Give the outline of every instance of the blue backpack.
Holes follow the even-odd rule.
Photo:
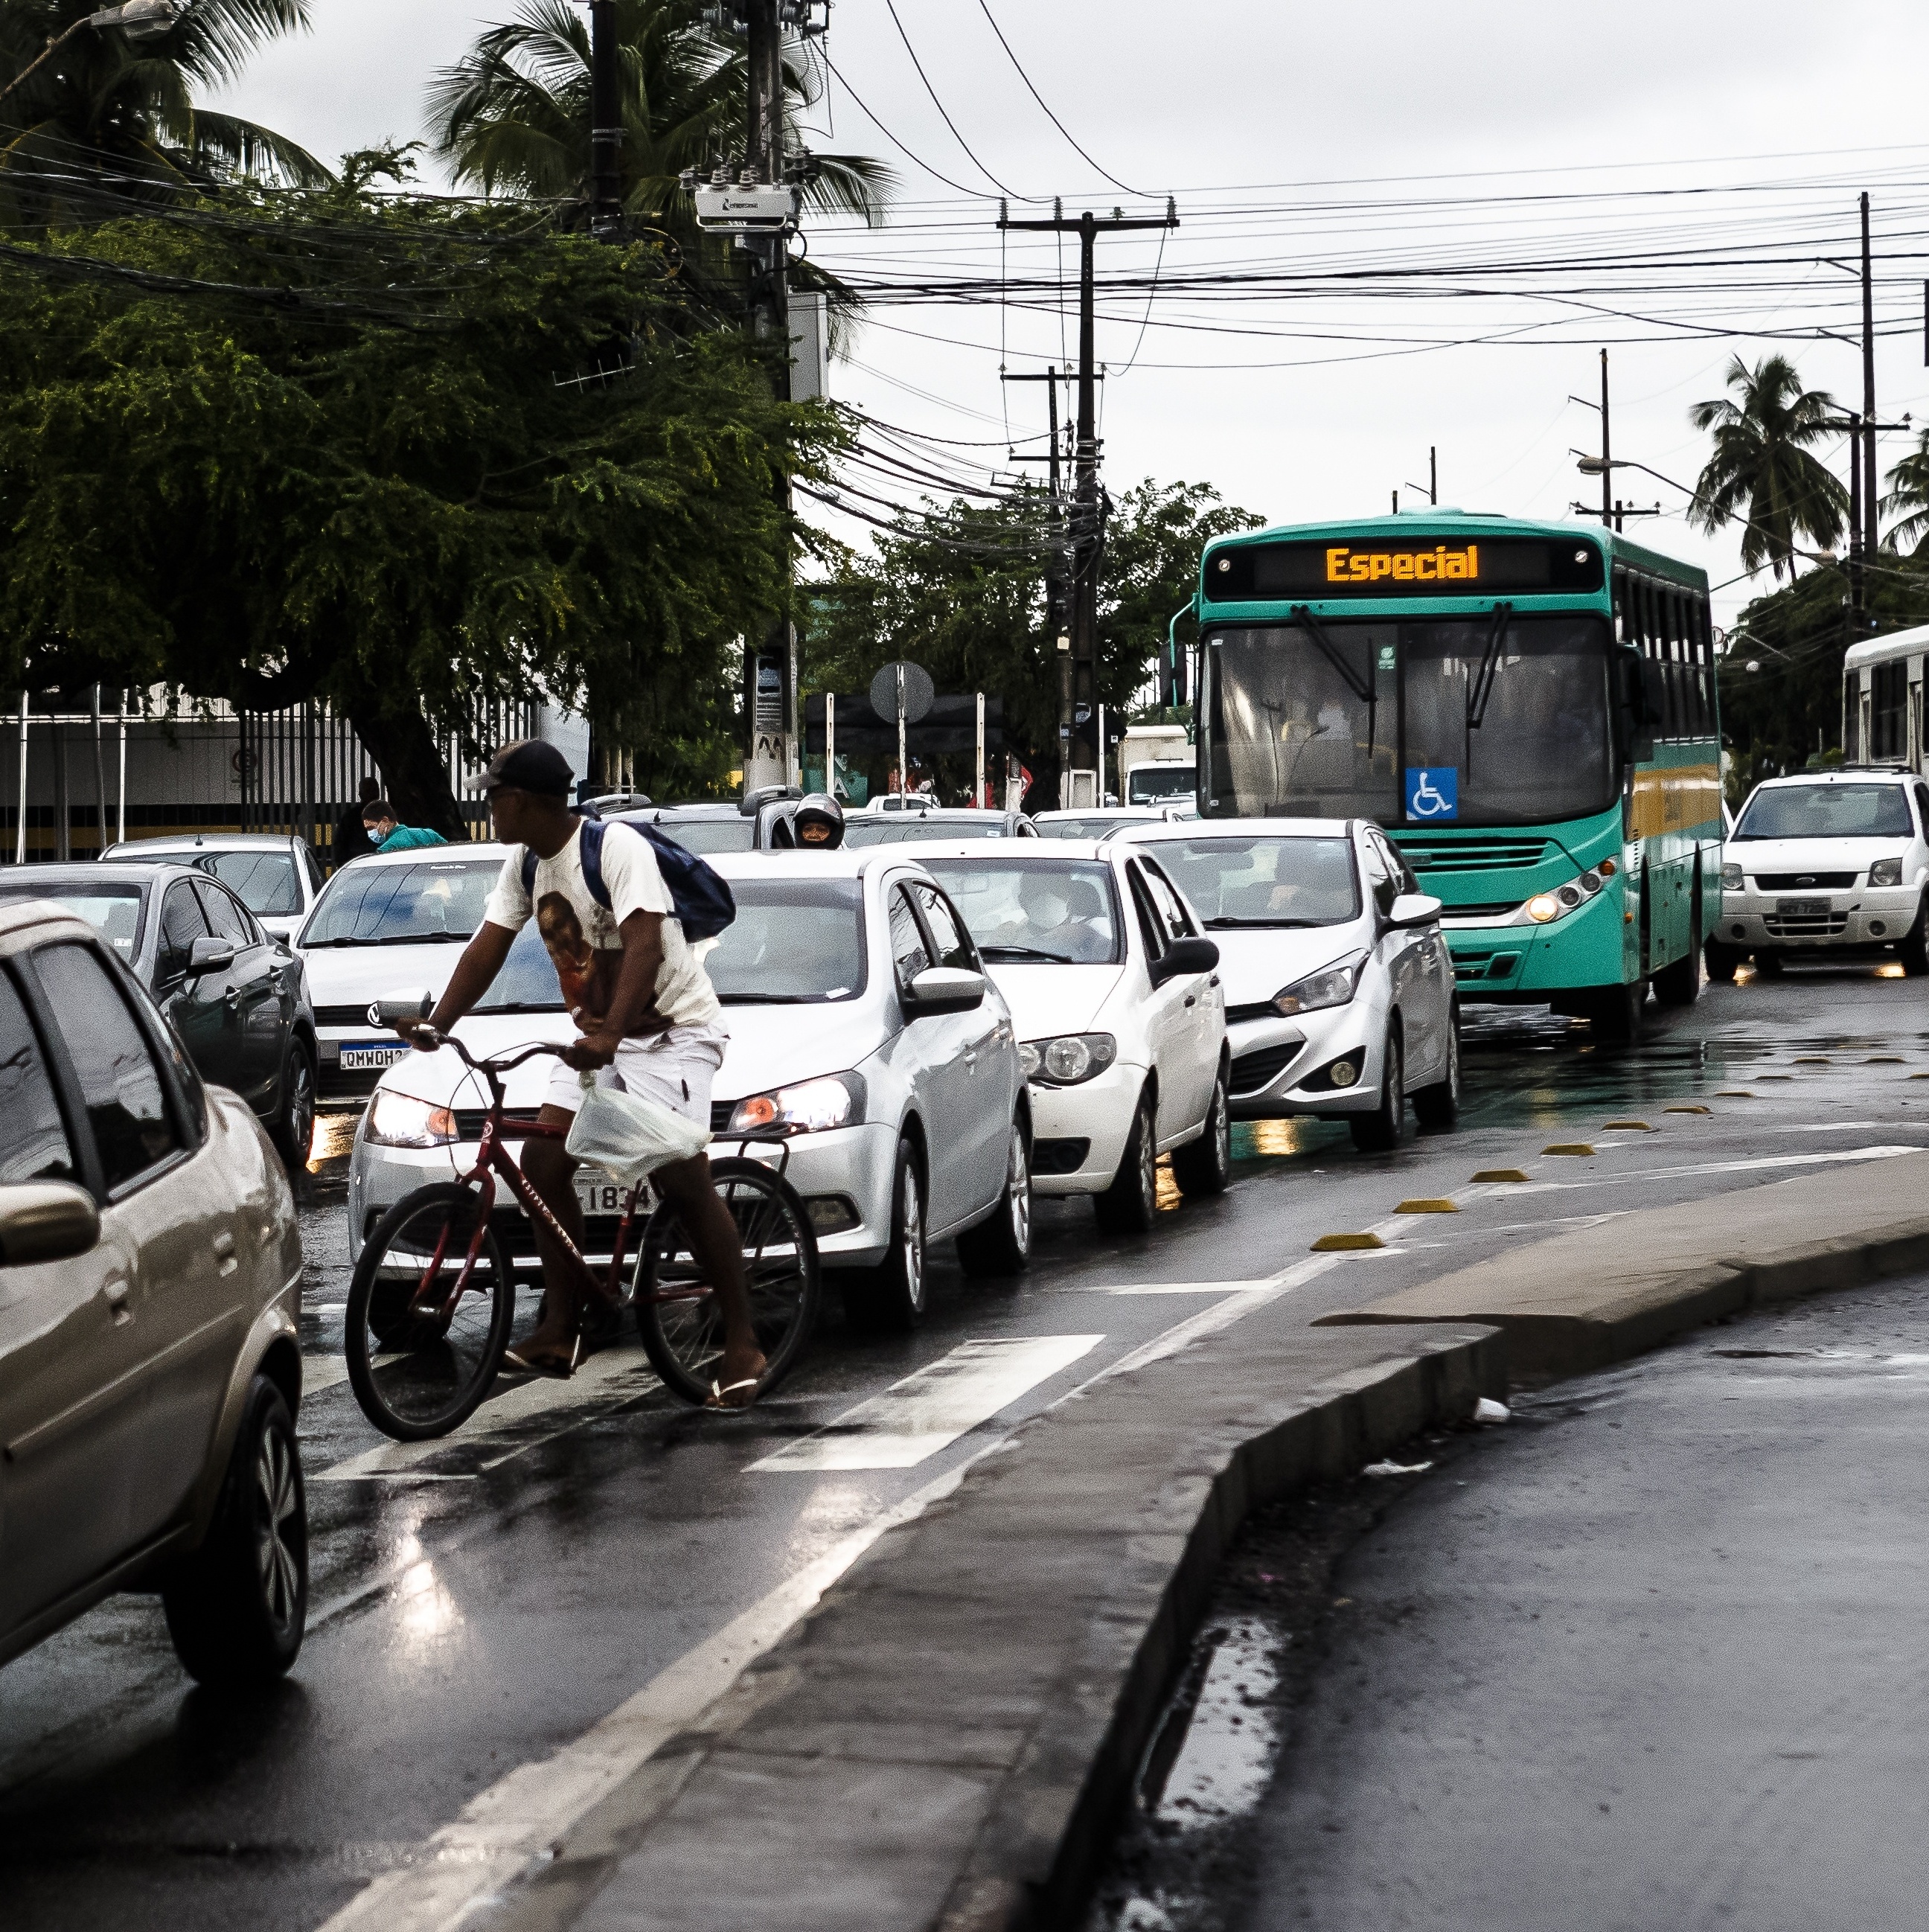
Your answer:
[[[736,910],[729,884],[706,861],[646,823],[622,822],[650,844],[688,943],[715,938],[734,922]],[[600,820],[586,818],[581,820],[580,856],[586,884],[596,902],[610,910],[612,901],[602,871],[602,849],[608,826]],[[520,878],[525,893],[532,895],[538,858],[532,848],[524,848]]]

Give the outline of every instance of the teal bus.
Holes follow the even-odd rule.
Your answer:
[[[1602,529],[1430,509],[1354,522],[1282,526],[1225,538],[1206,549],[1193,609],[1200,625],[1196,692],[1198,812],[1204,819],[1287,816],[1370,819],[1386,830],[1426,892],[1439,898],[1461,999],[1541,1004],[1589,1020],[1598,1036],[1626,1040],[1638,1031],[1646,996],[1685,1006],[1699,990],[1701,945],[1720,914],[1722,826],[1712,634],[1706,574]]]

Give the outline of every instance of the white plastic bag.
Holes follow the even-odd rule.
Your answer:
[[[708,1130],[652,1100],[612,1088],[592,1087],[586,1092],[564,1143],[567,1153],[604,1171],[622,1185],[633,1187],[658,1167],[691,1157],[709,1144]]]

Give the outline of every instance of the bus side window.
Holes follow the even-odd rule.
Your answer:
[[[1634,641],[1628,610],[1628,579],[1624,570],[1616,569],[1612,581],[1612,620],[1614,634],[1617,642],[1625,644]]]

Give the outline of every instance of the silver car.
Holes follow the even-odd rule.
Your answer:
[[[132,839],[110,846],[100,855],[103,860],[123,864],[154,862],[191,866],[218,879],[238,896],[266,930],[282,942],[290,944],[323,890],[322,874],[314,853],[304,838],[292,835],[206,832]]]
[[[712,1130],[727,1153],[732,1130],[782,1129],[789,1138],[788,1176],[806,1202],[824,1261],[856,1324],[881,1330],[910,1328],[925,1312],[926,1244],[952,1237],[968,1273],[1012,1274],[1027,1264],[1031,1234],[1030,1110],[1011,1015],[954,908],[928,872],[898,848],[874,850],[715,855],[709,861],[731,884],[738,914],[705,962],[724,1004],[731,1041],[713,1089]],[[349,1183],[351,1244],[358,1249],[387,1208],[413,1187],[469,1171],[481,1131],[482,1097],[453,1053],[412,1054],[382,1075],[354,1142]],[[472,1054],[503,1053],[531,1042],[576,1036],[534,927],[525,928],[488,1000],[455,1030]],[[614,1186],[586,1167],[578,1175],[591,1252],[606,1255],[621,1202]],[[556,1063],[544,1058],[514,1072],[506,1083],[511,1118],[534,1118]],[[517,1261],[534,1268],[534,1244],[520,1214],[508,1239]]]

